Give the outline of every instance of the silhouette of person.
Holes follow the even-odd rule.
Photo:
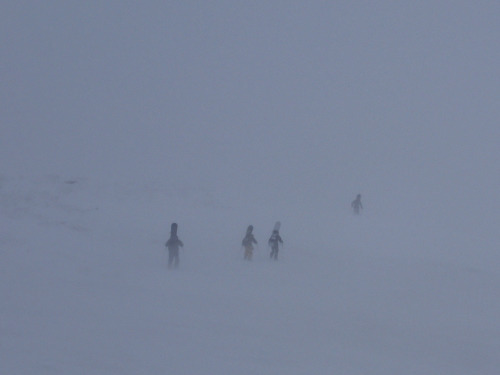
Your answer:
[[[242,242],[242,247],[243,245],[245,250],[244,255],[244,259],[247,260],[252,260],[253,252],[253,244],[257,244],[257,242],[252,232],[253,230],[253,226],[249,225],[245,236]]]
[[[283,241],[280,235],[278,230],[273,230],[273,232],[271,236],[268,241],[268,243],[271,247],[271,251],[270,256],[271,259],[277,260],[278,256],[279,247],[279,243],[283,243]]]
[[[363,209],[363,206],[361,202],[361,194],[357,194],[356,199],[352,201],[351,206],[353,208],[353,212],[356,214],[358,214],[360,213],[360,209]]]
[[[171,223],[171,232],[169,240],[167,241],[165,245],[167,248],[169,253],[168,266],[170,269],[173,264],[176,269],[179,264],[179,247],[183,247],[183,242],[178,238],[177,234],[177,230],[178,226],[177,223]]]

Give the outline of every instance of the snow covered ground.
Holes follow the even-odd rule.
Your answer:
[[[29,374],[179,374],[287,374],[441,374],[497,374],[500,367],[500,275],[497,255],[482,249],[441,249],[439,241],[433,251],[426,251],[435,238],[412,241],[412,219],[375,212],[368,207],[358,218],[351,214],[348,207],[312,223],[305,212],[274,216],[267,205],[244,205],[253,221],[241,214],[240,200],[201,189],[176,188],[165,182],[149,181],[123,183],[64,176],[1,176],[0,185],[0,373],[12,375]],[[179,222],[179,237],[185,242],[179,270],[167,270],[165,244],[172,221]],[[275,220],[281,220],[285,245],[278,262],[269,261],[266,242]],[[259,245],[253,262],[243,262],[240,244],[247,225],[253,223]]]

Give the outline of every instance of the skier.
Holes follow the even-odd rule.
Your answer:
[[[253,244],[257,244],[257,242],[253,234],[252,233],[253,229],[253,225],[249,225],[247,229],[246,234],[243,240],[242,241],[242,245],[245,249],[244,254],[244,259],[247,260],[252,260],[253,250]]]
[[[271,246],[271,250],[270,257],[272,259],[277,260],[278,256],[279,247],[279,243],[283,244],[283,241],[280,235],[279,236],[279,231],[275,229],[272,234],[268,241],[269,246]]]
[[[357,194],[356,199],[352,201],[351,206],[352,207],[355,214],[359,214],[360,213],[360,209],[364,209],[363,208],[361,201],[361,194]]]
[[[177,230],[178,226],[177,223],[171,223],[171,232],[169,240],[166,242],[165,246],[167,247],[169,254],[168,264],[168,268],[172,268],[172,263],[176,269],[179,264],[179,248],[184,246],[182,241],[178,238],[177,234]]]

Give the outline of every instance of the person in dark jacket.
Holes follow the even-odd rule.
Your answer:
[[[257,244],[257,242],[252,232],[253,230],[253,226],[249,225],[245,236],[242,242],[242,246],[243,246],[245,250],[244,253],[244,259],[247,260],[252,260],[253,252],[253,244]]]
[[[271,236],[268,241],[269,246],[271,246],[271,250],[270,257],[272,259],[277,260],[278,256],[279,246],[280,243],[283,244],[283,241],[280,235],[278,230],[273,230],[273,232]]]
[[[171,268],[173,264],[176,269],[179,264],[179,248],[184,246],[182,241],[178,238],[177,234],[177,230],[178,226],[177,223],[172,223],[171,228],[171,232],[170,237],[165,245],[167,247],[169,254],[168,267]]]
[[[359,214],[360,213],[360,209],[364,209],[363,208],[361,201],[361,194],[358,194],[356,197],[356,199],[352,201],[351,206],[352,207],[355,214]]]

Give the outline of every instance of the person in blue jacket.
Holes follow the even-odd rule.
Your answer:
[[[279,236],[279,231],[275,229],[272,234],[268,241],[269,246],[271,246],[271,250],[270,257],[272,259],[277,260],[278,256],[279,246],[280,243],[283,244],[283,241],[280,235]]]

